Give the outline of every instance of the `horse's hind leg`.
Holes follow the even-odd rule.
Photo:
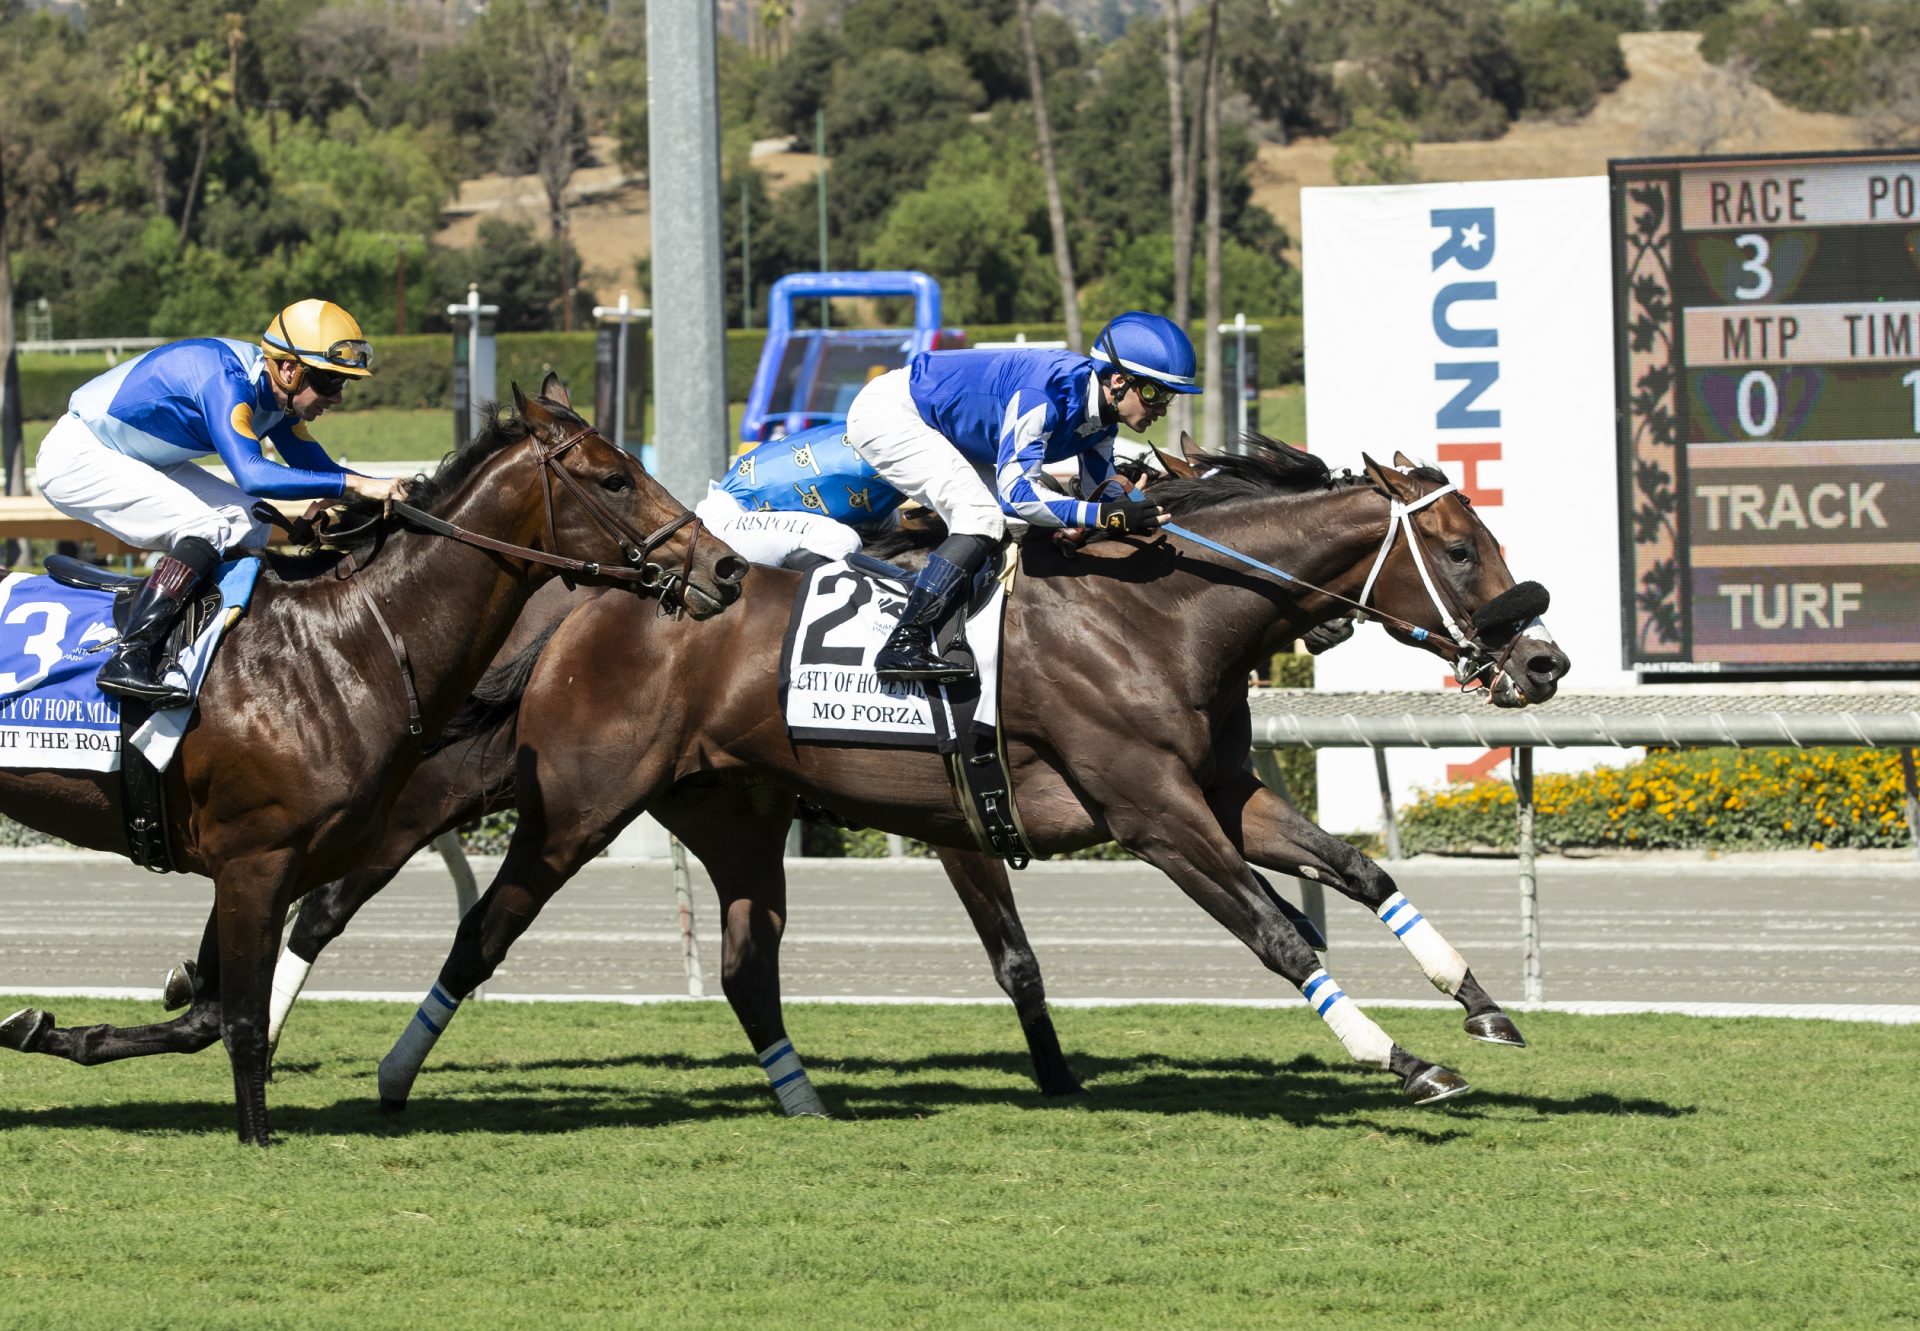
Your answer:
[[[1436,988],[1459,1001],[1467,1013],[1463,1027],[1474,1039],[1522,1048],[1526,1044],[1512,1021],[1475,978],[1464,959],[1404,896],[1384,869],[1345,841],[1322,830],[1245,771],[1234,771],[1209,792],[1210,802],[1224,830],[1252,863],[1323,883],[1367,907],[1397,937]]]
[[[86,1066],[159,1054],[200,1052],[220,1037],[219,970],[216,925],[218,913],[210,913],[200,949],[198,966],[181,962],[168,977],[168,1008],[191,1005],[190,1010],[168,1021],[133,1027],[105,1025],[58,1028],[51,1012],[25,1008],[0,1022],[0,1048],[51,1055]]]
[[[218,1002],[197,1005],[184,1015],[164,1022],[134,1027],[104,1025],[62,1028],[55,1025],[52,1012],[25,1008],[0,1022],[0,1048],[59,1057],[86,1066],[157,1054],[198,1052],[217,1041],[221,1034]]]
[[[651,811],[698,858],[713,882],[722,910],[722,982],[724,991],[784,1111],[790,1116],[826,1116],[828,1111],[809,1078],[783,1022],[778,956],[787,910],[783,852],[794,805],[791,796],[764,786],[744,787],[703,783],[680,786],[654,803]]]
[[[1083,1089],[1064,1058],[1046,1001],[1041,972],[1018,915],[1006,869],[999,860],[978,852],[936,847],[938,855],[989,956],[997,982],[1013,1002],[1027,1038],[1039,1088],[1046,1095],[1075,1094]]]
[[[1419,1058],[1397,1044],[1339,988],[1313,951],[1265,892],[1237,846],[1231,841],[1186,768],[1171,762],[1156,764],[1135,761],[1112,773],[1113,766],[1089,763],[1077,768],[1087,792],[1099,801],[1101,817],[1120,844],[1166,873],[1197,903],[1250,948],[1263,963],[1295,985],[1357,1062],[1391,1071],[1400,1078],[1403,1094],[1416,1105],[1427,1105],[1465,1093],[1470,1087],[1458,1073]]]

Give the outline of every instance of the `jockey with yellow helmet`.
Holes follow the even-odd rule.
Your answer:
[[[98,676],[102,690],[163,708],[188,702],[187,692],[166,682],[158,652],[182,604],[228,550],[265,547],[271,529],[251,513],[253,499],[358,497],[385,500],[403,489],[399,480],[367,477],[341,468],[308,433],[307,425],[339,401],[347,381],[373,375],[372,349],[354,316],[332,302],[311,298],[288,306],[272,319],[258,345],[231,339],[189,339],[160,346],[93,379],[72,394],[68,413],[48,432],[36,459],[36,481],[42,494],[58,511],[97,525],[135,548],[164,551],[135,600],[121,644]],[[233,476],[231,484],[198,463],[214,453]],[[270,441],[283,461],[263,456]]]

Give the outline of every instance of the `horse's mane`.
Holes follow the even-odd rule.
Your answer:
[[[323,550],[290,554],[267,552],[266,569],[282,581],[297,581],[332,568],[342,556],[374,550],[401,522],[384,517],[381,501],[353,498],[333,509]],[[504,449],[527,439],[532,428],[524,419],[501,409],[497,404],[487,404],[485,425],[467,445],[446,455],[432,474],[420,473],[411,478],[405,498],[409,505],[431,513],[462,485],[480,465]],[[547,404],[564,421],[567,415],[557,404]]]
[[[1331,488],[1337,483],[1325,461],[1279,440],[1250,432],[1245,438],[1246,451],[1238,453],[1201,453],[1190,459],[1204,474],[1195,477],[1155,479],[1147,493],[1171,514],[1180,515],[1238,500],[1304,493]]]

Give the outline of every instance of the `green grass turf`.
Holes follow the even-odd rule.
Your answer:
[[[383,1119],[373,1108],[373,1066],[410,1013],[395,1005],[313,1004],[295,1014],[271,1095],[281,1143],[266,1153],[236,1144],[222,1052],[89,1068],[0,1054],[0,1326],[670,1327],[1883,1326],[1914,1320],[1911,1256],[1920,1228],[1912,1087],[1920,1030],[1817,1022],[1532,1015],[1526,1052],[1469,1043],[1449,1012],[1379,1011],[1397,1039],[1468,1074],[1477,1094],[1433,1111],[1405,1107],[1390,1077],[1353,1068],[1308,1012],[1140,1007],[1057,1013],[1064,1043],[1091,1093],[1062,1104],[1038,1097],[1006,1009],[795,1007],[792,1032],[837,1120],[782,1119],[725,1007],[477,1004],[461,1012],[401,1115]],[[67,999],[52,1005],[64,1020],[152,1020],[154,1005]]]

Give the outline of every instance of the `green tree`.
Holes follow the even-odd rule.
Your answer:
[[[1396,184],[1417,182],[1420,178],[1413,162],[1412,149],[1417,137],[1411,126],[1389,114],[1362,107],[1355,112],[1353,123],[1332,138],[1337,149],[1331,166],[1336,179],[1342,185]]]
[[[214,121],[232,106],[234,89],[224,61],[212,42],[203,41],[196,44],[187,58],[178,80],[178,97],[182,110],[182,119],[195,127],[196,149],[194,163],[183,203],[179,222],[180,242],[183,249],[190,240],[193,214],[205,169]]]
[[[1525,112],[1538,116],[1581,116],[1591,110],[1600,95],[1619,85],[1626,77],[1625,60],[1619,46],[1620,28],[1580,10],[1556,6],[1536,5],[1519,8],[1508,16],[1507,29],[1512,50],[1520,68]]]
[[[947,144],[929,175],[925,187],[902,197],[888,213],[876,237],[862,252],[862,261],[875,268],[917,268],[929,272],[942,283],[943,308],[949,318],[962,323],[1000,323],[1057,318],[1057,283],[1035,231],[1046,234],[1048,225],[1039,172],[1024,158],[1008,160],[982,135],[969,135]]]
[[[120,105],[119,124],[142,143],[148,155],[156,217],[170,217],[167,186],[167,146],[172,134],[181,122],[182,112],[164,54],[146,41],[135,42],[124,57],[116,91]]]

